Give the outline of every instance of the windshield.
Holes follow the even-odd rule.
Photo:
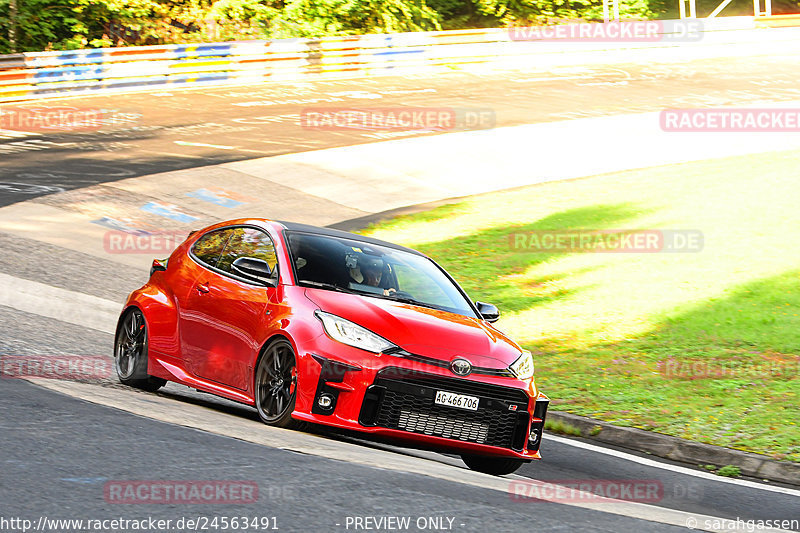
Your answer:
[[[469,302],[455,285],[431,260],[415,254],[379,245],[337,237],[292,232],[287,234],[287,240],[298,283],[300,285],[395,300],[472,317],[476,316]]]

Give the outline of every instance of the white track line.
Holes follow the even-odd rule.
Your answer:
[[[552,441],[594,452],[600,453],[643,465],[663,469],[673,472],[719,482],[733,484],[741,486],[800,497],[800,490],[793,489],[757,483],[752,481],[723,477],[713,474],[662,462],[591,444],[547,434],[544,441]]]
[[[123,305],[105,299],[36,282],[0,273],[0,304],[14,309],[113,334],[116,329],[116,323]]]

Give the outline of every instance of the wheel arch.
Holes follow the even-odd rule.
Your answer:
[[[123,320],[126,316],[131,310],[136,309],[140,311],[145,320],[145,324],[147,327],[147,318],[141,308],[137,303],[128,301],[130,302],[126,303],[119,315],[116,325],[115,331],[115,335],[118,334],[120,328],[122,324]]]
[[[164,290],[159,286],[149,284],[131,293],[120,316],[120,320],[131,308],[137,308],[143,315],[149,334],[149,349],[155,352],[175,357],[179,356],[180,347],[178,310],[177,305],[170,292]]]
[[[268,348],[274,343],[280,340],[288,341],[297,358],[298,351],[296,345],[288,334],[282,331],[277,331],[272,334],[261,346],[259,350],[253,366],[252,384],[255,388],[255,382],[258,366],[261,360],[267,351]]]

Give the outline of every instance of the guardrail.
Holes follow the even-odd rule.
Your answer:
[[[52,52],[38,52],[0,56],[0,101],[28,100],[43,97],[121,91],[144,88],[166,88],[186,86],[259,83],[264,81],[298,79],[323,74],[357,72],[364,74],[399,73],[415,68],[502,61],[519,61],[523,58],[577,52],[675,46],[675,38],[643,42],[588,42],[539,39],[520,39],[513,29],[481,29],[475,30],[430,32],[353,36],[313,39],[295,39],[113,48]],[[737,30],[752,30],[756,26],[753,17],[731,17],[702,21],[704,43],[719,44],[719,37]],[[659,21],[664,35],[677,30],[663,21]]]
[[[779,27],[795,27],[800,26],[800,14],[789,14],[785,15],[778,15],[762,16],[756,17],[756,27],[772,28]]]

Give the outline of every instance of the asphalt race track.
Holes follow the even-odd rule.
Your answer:
[[[791,55],[737,59],[714,59],[672,64],[635,64],[561,68],[549,71],[490,71],[460,72],[432,77],[423,75],[176,91],[61,99],[46,105],[98,111],[111,122],[98,131],[8,133],[0,135],[0,206],[58,190],[79,188],[108,181],[192,167],[419,135],[418,131],[328,130],[312,128],[300,120],[302,111],[343,106],[357,107],[453,109],[466,115],[447,131],[528,124],[579,118],[654,111],[670,108],[755,105],[800,99],[800,57]],[[13,105],[36,107],[45,103]],[[489,118],[469,121],[468,116]]]
[[[152,421],[110,409],[100,408],[50,392],[32,391],[30,384],[3,382],[2,407],[16,413],[11,420],[29,435],[8,441],[12,433],[4,431],[0,441],[4,450],[4,476],[17,479],[12,487],[4,487],[12,497],[4,499],[4,515],[83,518],[148,517],[176,520],[182,516],[226,516],[275,517],[281,531],[346,531],[347,516],[411,515],[415,522],[421,517],[450,517],[454,531],[485,531],[488,526],[500,531],[512,531],[531,520],[538,530],[564,531],[567,514],[570,529],[586,531],[676,531],[680,528],[547,503],[518,503],[505,494],[432,479],[420,475],[383,471],[333,460],[315,458]],[[156,471],[158,479],[245,479],[257,482],[262,495],[258,505],[207,505],[200,510],[153,504],[144,509],[110,509],[103,499],[103,485],[107,480],[147,476]],[[86,443],[103,443],[88,454]],[[31,454],[30,448],[43,449],[47,453]],[[131,468],[131,460],[138,465],[138,473]],[[25,403],[9,402],[10,398],[22,399]],[[41,419],[42,409],[50,415]]]
[[[545,531],[671,531],[679,528],[552,503],[514,500],[511,495],[412,474],[389,471],[267,447],[160,422],[64,396],[20,380],[0,379],[4,430],[0,442],[4,452],[3,515],[60,518],[160,517],[166,519],[189,515],[277,515],[282,531],[333,530],[350,515],[455,516],[461,531],[484,531],[489,523],[500,531],[517,531],[529,519]],[[668,468],[655,468],[599,453],[590,453],[551,437],[544,442],[544,461],[524,466],[513,479],[528,478],[556,483],[572,480],[613,480],[654,481],[664,488],[657,506],[733,520],[796,519],[799,493],[795,490],[768,491],[725,480],[676,474]],[[192,506],[149,506],[109,505],[103,498],[103,484],[119,479],[242,479],[256,481],[263,495],[258,506],[209,506],[199,511]],[[35,343],[46,342],[52,353],[102,353],[111,342],[111,336],[5,309],[0,311],[2,353],[8,353],[7,339],[13,338],[17,354],[27,344],[27,353],[41,353]],[[244,420],[257,424],[255,410],[171,384],[156,396],[188,405],[199,405],[223,414],[230,426]],[[374,446],[349,436],[329,436],[367,449]],[[456,465],[461,461],[422,453],[423,457]],[[130,391],[117,384],[118,389],[137,396],[153,396]],[[387,458],[398,451],[386,451]]]
[[[685,530],[687,525],[710,531],[749,530],[743,525],[703,525],[704,517],[745,520],[800,520],[800,490],[758,480],[729,480],[701,472],[693,466],[668,463],[623,450],[596,450],[581,441],[547,435],[541,448],[545,460],[527,465],[505,481],[465,471],[460,459],[366,442],[352,435],[288,433],[285,446],[268,446],[245,436],[257,419],[254,410],[173,384],[153,395],[131,391],[108,380],[84,386],[104,391],[108,402],[101,406],[22,380],[0,378],[0,518],[47,519],[125,519],[239,516],[266,518],[281,531],[393,531],[355,518],[399,516],[411,517],[411,530],[659,532]],[[56,192],[157,173],[255,158],[454,131],[693,107],[759,105],[800,100],[800,57],[775,55],[744,60],[720,59],[668,64],[623,64],[535,71],[466,71],[434,76],[423,75],[146,93],[57,100],[15,106],[67,106],[80,109],[101,109],[116,121],[96,131],[62,133],[0,131],[0,207]],[[0,273],[120,303],[129,292],[143,283],[149,256],[138,269],[52,244],[0,232]],[[112,355],[112,337],[109,333],[0,305],[0,355]],[[304,110],[337,106],[454,109],[460,118],[478,111],[492,120],[479,124],[463,122],[444,132],[389,132],[312,129],[300,124]],[[109,480],[246,480],[259,486],[258,503],[220,505],[126,505],[107,501],[103,488]],[[636,506],[522,500],[512,496],[509,484],[527,479],[563,484],[582,480],[655,482],[662,489],[656,501]],[[207,418],[208,430],[165,421],[185,413]],[[128,398],[153,416],[141,416],[136,410],[111,407],[115,398]],[[292,438],[324,444],[301,449],[291,445]],[[0,532],[20,530],[0,521]],[[390,465],[410,465],[409,472]]]

